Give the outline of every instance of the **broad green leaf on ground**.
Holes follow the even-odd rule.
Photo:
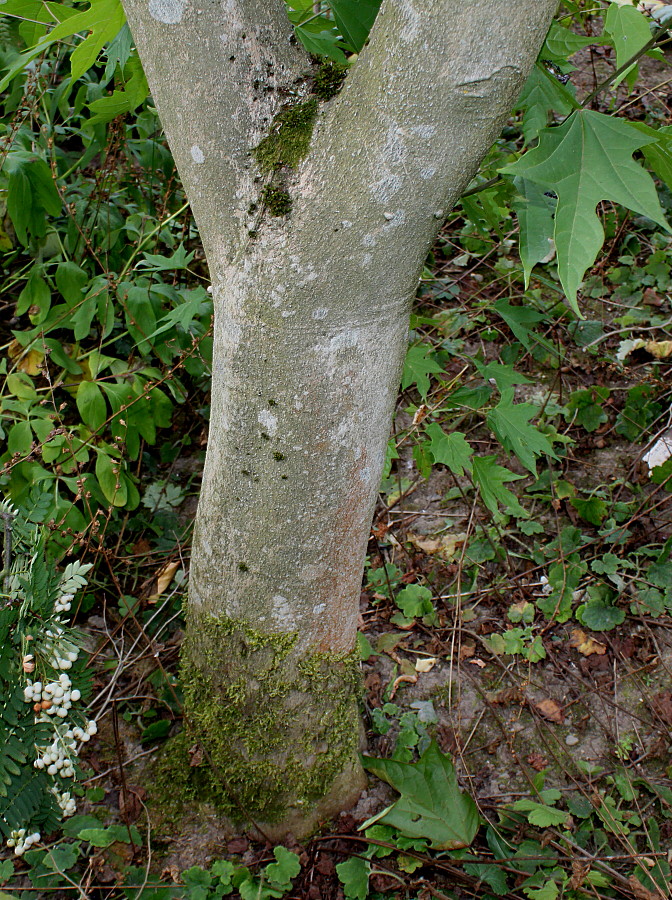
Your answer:
[[[553,239],[554,233],[554,223],[552,202],[541,187],[519,176],[513,181],[519,195],[512,200],[512,207],[517,216],[519,225],[519,254],[524,270],[525,288],[528,289],[531,271],[537,263],[546,261],[554,255],[555,248]]]
[[[407,618],[418,618],[424,616],[431,615],[434,611],[434,607],[432,601],[432,591],[422,585],[410,584],[401,590],[397,595],[395,601],[398,607]]]
[[[380,0],[330,0],[329,5],[333,12],[335,21],[342,36],[349,46],[354,52],[359,53],[368,37],[371,28],[377,15],[380,5]]]
[[[407,352],[401,382],[401,389],[404,390],[413,384],[417,386],[419,392],[423,399],[427,396],[431,383],[428,375],[443,372],[442,366],[430,355],[433,348],[425,344],[419,344],[410,347]]]
[[[505,448],[516,455],[520,461],[532,474],[536,475],[536,458],[547,454],[556,460],[557,457],[547,436],[530,423],[530,419],[539,413],[537,407],[528,403],[513,404],[514,390],[512,386],[503,391],[499,404],[486,416],[488,425]]]
[[[604,240],[604,231],[596,210],[597,204],[605,200],[610,200],[651,219],[669,231],[652,178],[631,156],[635,151],[653,142],[654,138],[643,134],[627,122],[589,110],[574,112],[561,126],[541,131],[539,144],[515,163],[499,170],[505,174],[522,177],[558,195],[554,235],[561,283],[572,308],[580,315],[576,295],[586,270],[595,260]]]
[[[445,465],[456,475],[462,476],[465,469],[471,470],[470,459],[474,451],[466,440],[464,434],[457,432],[446,434],[436,422],[426,426],[425,432],[430,439],[429,448],[436,463]]]
[[[547,315],[527,306],[513,306],[502,298],[494,304],[493,308],[506,323],[517,339],[526,349],[534,354],[535,350],[542,349],[552,356],[557,357],[558,352],[551,342],[533,330],[536,325],[547,320]]]
[[[576,617],[579,622],[586,627],[594,631],[605,631],[610,630],[618,625],[622,624],[625,618],[625,610],[618,608],[603,600],[597,599],[592,599],[578,607],[576,611]]]
[[[362,761],[367,769],[388,783],[402,796],[376,820],[396,828],[407,836],[430,839],[433,849],[454,849],[469,846],[477,833],[480,823],[480,818],[476,805],[471,797],[459,789],[454,767],[450,759],[441,752],[436,742],[432,741],[417,763],[410,763],[366,757]]]
[[[347,860],[339,864],[335,867],[339,880],[343,884],[346,900],[365,900],[369,895],[369,877],[371,870],[371,865],[368,861],[358,857],[352,857]]]
[[[505,365],[496,362],[484,363],[474,358],[474,363],[480,374],[487,381],[493,380],[500,392],[514,385],[531,383],[530,379],[520,373],[515,371],[512,365]]]
[[[524,798],[512,804],[512,809],[525,813],[530,824],[543,828],[551,826],[562,825],[567,819],[568,813],[542,803],[537,802],[527,798]]]
[[[484,457],[474,456],[472,460],[473,471],[472,475],[474,483],[480,493],[482,501],[490,511],[497,514],[499,504],[508,509],[521,518],[529,516],[527,512],[521,507],[515,494],[504,486],[507,482],[518,480],[524,477],[516,474],[496,463],[496,457],[493,455]]]
[[[612,3],[607,10],[604,26],[604,33],[612,40],[616,53],[616,65],[618,69],[641,50],[651,40],[651,31],[648,19],[633,6],[620,5]],[[612,84],[612,89],[616,87],[627,75],[630,70],[629,66]]]
[[[516,109],[524,111],[521,125],[526,145],[536,138],[540,130],[549,125],[549,113],[554,112],[567,117],[578,105],[569,86],[565,86],[551,73],[544,67],[543,63],[537,62],[529,75],[516,104]]]

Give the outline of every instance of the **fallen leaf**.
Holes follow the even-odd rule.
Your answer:
[[[654,468],[663,465],[672,455],[672,435],[668,432],[657,440],[642,458],[647,465],[650,471]]]
[[[649,341],[645,343],[644,348],[646,351],[656,358],[660,359],[668,357],[672,354],[672,340],[665,341]]]
[[[475,644],[472,642],[466,642],[460,645],[459,652],[459,659],[465,659],[473,657],[475,654]]]
[[[408,533],[406,540],[410,542],[419,550],[430,555],[437,555],[444,559],[448,560],[455,556],[459,546],[465,543],[467,536],[465,533],[452,534],[444,534],[434,538]]]
[[[426,673],[430,671],[435,666],[437,662],[437,658],[430,657],[428,658],[420,658],[416,661],[415,666],[415,671],[419,673]]]
[[[481,668],[485,668],[486,667],[486,663],[480,659],[476,658],[468,659],[468,663],[475,665]]]
[[[549,698],[534,704],[535,708],[539,711],[542,716],[547,719],[558,724],[563,724],[565,720],[565,717],[561,707],[557,702]]]
[[[512,703],[524,703],[525,698],[520,689],[516,688],[504,688],[496,692],[490,693],[486,693],[486,698],[488,702],[494,705],[508,705]]]
[[[548,760],[539,753],[534,752],[528,755],[527,760],[528,764],[537,771],[541,771],[548,766]]]
[[[403,683],[410,683],[414,684],[418,682],[418,677],[416,673],[416,675],[401,675],[396,678],[393,684],[392,689],[389,695],[389,699],[391,702],[394,697],[399,686]]]
[[[672,691],[660,692],[656,694],[651,698],[650,705],[652,709],[662,720],[668,726],[672,725]]]
[[[37,375],[40,371],[40,367],[44,358],[44,354],[33,348],[25,352],[21,344],[16,340],[12,340],[8,346],[7,351],[9,358],[16,361],[16,369],[30,376]]]
[[[418,408],[415,413],[412,421],[412,425],[414,426],[422,422],[426,417],[429,411],[429,407],[425,404],[421,404]]]
[[[197,742],[188,749],[189,758],[189,767],[195,767],[199,766],[203,763],[204,757],[204,752],[201,746]]]
[[[148,601],[156,601],[168,587],[172,581],[175,574],[180,565],[180,561],[170,561],[163,566],[155,575],[156,585],[156,589],[148,599]]]
[[[571,636],[569,642],[569,646],[575,648],[584,656],[589,656],[593,654],[604,655],[607,649],[605,644],[589,636],[580,629],[572,629]]]

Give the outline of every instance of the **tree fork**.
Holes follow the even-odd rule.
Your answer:
[[[215,328],[211,426],[192,554],[189,624],[182,665],[186,707],[194,739],[203,743],[231,790],[230,814],[236,803],[277,839],[290,830],[298,837],[354,800],[364,779],[357,760],[357,681],[352,672],[363,561],[407,339],[409,309],[430,244],[501,127],[540,48],[557,0],[384,0],[370,38],[338,96],[320,108],[306,157],[293,168],[266,175],[253,156],[280,112],[308,97],[310,59],[295,43],[281,0],[124,0],[128,16],[157,107],[201,233],[213,285]],[[292,205],[260,212],[264,189],[279,177]]]

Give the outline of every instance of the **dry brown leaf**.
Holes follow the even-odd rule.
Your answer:
[[[558,703],[552,699],[549,698],[534,704],[535,708],[540,712],[543,717],[558,724],[563,724],[565,720],[565,717],[562,709]]]
[[[416,660],[415,667],[415,671],[419,673],[426,673],[430,671],[436,664],[438,660],[432,656],[428,658],[420,658]]]
[[[486,667],[486,663],[480,659],[476,658],[472,658],[474,659],[469,659],[467,660],[469,664],[472,664],[478,666],[476,667],[484,668]]]
[[[158,599],[168,587],[172,581],[180,565],[180,561],[170,561],[158,570],[155,577],[156,581],[156,589],[148,599],[150,601],[154,601]]]
[[[33,348],[25,352],[21,344],[16,340],[12,340],[8,346],[7,351],[9,358],[16,361],[16,368],[20,371],[31,376],[39,374],[41,364],[44,358],[44,354]]]
[[[647,352],[656,358],[662,359],[672,355],[672,340],[668,340],[666,341],[649,341],[645,343],[644,348]]]
[[[390,702],[394,697],[399,686],[403,683],[410,683],[415,684],[418,680],[417,674],[413,675],[401,675],[396,678],[389,696]]]
[[[471,642],[466,642],[461,644],[459,650],[459,659],[465,659],[473,657],[475,654],[475,643]]]
[[[419,550],[430,555],[437,555],[444,559],[448,560],[455,556],[458,547],[464,543],[467,539],[467,535],[463,533],[455,534],[444,534],[434,538],[408,533],[406,539],[414,545]]]
[[[604,655],[607,649],[606,645],[589,636],[580,629],[572,629],[569,642],[569,646],[575,648],[584,656],[589,656],[593,654]]]

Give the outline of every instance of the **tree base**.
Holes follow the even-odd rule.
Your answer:
[[[185,701],[185,730],[173,740],[158,776],[170,795],[191,803],[208,802],[235,828],[252,827],[260,837],[278,841],[291,832],[297,839],[307,836],[322,823],[355,803],[366,783],[358,754],[361,730],[357,701],[361,689],[358,654],[298,653],[296,633],[260,633],[241,621],[191,613],[182,658],[182,683]]]

